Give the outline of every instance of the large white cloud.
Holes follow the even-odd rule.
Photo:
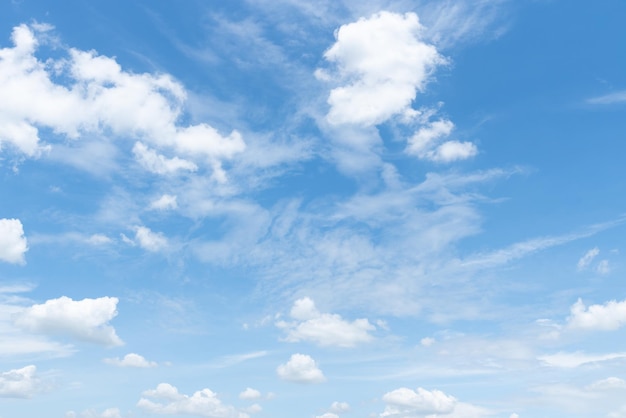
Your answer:
[[[178,124],[186,98],[186,90],[168,74],[137,74],[125,71],[113,58],[99,55],[94,51],[68,49],[66,58],[51,58],[39,60],[36,55],[39,45],[45,42],[45,32],[52,29],[48,26],[36,24],[28,25],[23,24],[13,29],[12,37],[13,47],[0,49],[0,145],[8,144],[26,156],[36,156],[51,148],[42,142],[39,129],[48,128],[56,135],[71,139],[79,139],[86,133],[138,140],[133,151],[139,163],[150,171],[165,174],[181,170],[195,170],[198,163],[214,169],[214,177],[224,181],[225,175],[221,167],[221,161],[232,157],[245,149],[245,143],[237,130],[224,137],[208,124],[182,125]],[[165,151],[173,157],[166,157],[143,143]],[[58,79],[65,79],[67,83],[59,84]]]
[[[39,391],[41,383],[39,378],[36,377],[36,366],[30,365],[20,369],[16,369],[0,373],[0,397],[19,398],[29,398]]]
[[[318,367],[314,359],[310,356],[298,353],[292,355],[287,363],[280,365],[277,369],[277,374],[281,379],[298,383],[320,383],[325,381],[326,379],[322,372]]]
[[[179,393],[176,387],[166,383],[160,383],[155,390],[144,391],[142,398],[138,401],[137,406],[147,411],[155,414],[176,415],[192,415],[204,417],[219,418],[248,418],[248,414],[238,411],[232,406],[224,405],[214,392],[209,389],[204,389],[196,392],[190,396]],[[157,401],[148,399],[149,397]]]
[[[367,19],[362,18],[355,22],[341,26],[336,33],[336,43],[324,54],[327,60],[336,64],[339,76],[349,84],[332,89],[328,98],[330,110],[327,116],[328,121],[333,124],[342,124],[375,125],[409,108],[418,91],[422,91],[435,68],[446,62],[434,46],[426,43],[421,39],[422,27],[416,14],[412,13],[400,14],[388,12],[380,12]]]
[[[285,340],[290,342],[307,341],[314,342],[322,346],[329,346],[350,347],[373,340],[369,332],[376,329],[367,319],[357,319],[351,322],[342,319],[340,315],[319,312],[315,306],[314,301],[307,297],[294,302],[290,315],[295,321],[290,322],[282,321],[276,322],[278,327],[284,329],[287,333]]]
[[[114,297],[103,297],[95,299],[87,298],[76,302],[70,298],[64,296],[57,299],[51,299],[42,304],[33,305],[16,314],[14,318],[15,325],[29,332],[56,335],[65,335],[80,340],[108,346],[118,346],[123,344],[122,340],[118,337],[114,329],[109,323],[117,314],[117,307],[118,299]]]
[[[23,226],[19,219],[0,219],[0,261],[18,264],[24,264],[25,260],[24,255],[28,249],[27,240],[24,235]]]
[[[610,330],[615,330],[626,324],[626,300],[621,302],[611,301],[601,305],[597,304],[586,307],[580,298],[576,303],[572,305],[567,322],[568,327],[572,329],[601,330],[609,331]]]
[[[147,360],[142,356],[138,354],[134,353],[130,353],[126,355],[121,359],[119,358],[105,358],[103,361],[108,364],[120,367],[145,368],[155,367],[158,365],[156,362]]]
[[[413,417],[434,414],[448,414],[452,412],[457,404],[457,400],[441,391],[437,390],[429,391],[420,387],[415,390],[404,388],[400,388],[387,393],[382,398],[387,405],[380,417]]]

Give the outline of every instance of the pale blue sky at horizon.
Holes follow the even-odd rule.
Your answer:
[[[0,5],[0,418],[44,417],[73,418],[207,417],[220,418],[469,418],[626,418],[626,271],[624,237],[626,225],[626,117],[626,3],[553,0],[391,0],[75,1],[11,0]]]

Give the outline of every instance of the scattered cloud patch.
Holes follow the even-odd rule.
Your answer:
[[[331,404],[330,411],[332,413],[342,413],[349,412],[350,410],[350,405],[346,402],[340,402],[336,401]]]
[[[25,258],[24,254],[28,251],[28,246],[26,237],[24,235],[23,225],[19,219],[0,219],[0,261],[16,264],[25,264]]]
[[[118,346],[123,344],[122,340],[118,337],[114,329],[109,323],[117,314],[117,307],[118,299],[114,297],[105,297],[94,299],[87,298],[76,302],[70,298],[64,296],[57,299],[51,299],[42,304],[33,305],[16,314],[14,318],[14,324],[21,329],[35,333],[69,336],[78,340],[109,346]]]
[[[178,209],[177,196],[165,194],[150,203],[149,209],[154,210],[159,210],[161,211]]]
[[[40,390],[41,383],[40,379],[36,376],[36,366],[30,365],[20,369],[16,369],[0,373],[0,398],[30,398]]]
[[[143,356],[134,353],[130,353],[121,358],[105,358],[103,361],[104,363],[120,367],[143,368],[148,368],[157,367],[158,364],[155,362],[146,360]]]
[[[436,68],[447,62],[434,46],[426,43],[422,39],[423,29],[415,13],[400,14],[383,11],[368,18],[362,18],[355,22],[341,26],[336,33],[336,43],[323,55],[328,61],[335,64],[337,73],[330,75],[322,71],[317,72],[319,78],[328,79],[334,76],[349,83],[332,89],[328,97],[329,111],[326,119],[332,124],[352,124],[369,126],[378,124],[409,109],[418,92],[422,91]]]
[[[384,394],[382,399],[387,405],[383,413],[379,417],[402,417],[445,414],[450,414],[455,408],[457,401],[454,397],[448,395],[438,390],[429,391],[425,389],[421,388],[414,390],[406,388],[400,388]]]
[[[214,418],[249,418],[248,414],[238,411],[232,406],[223,404],[216,394],[209,389],[204,389],[196,392],[190,396],[179,393],[176,387],[166,383],[161,383],[154,389],[143,392],[143,397],[138,401],[137,406],[150,413],[166,415],[191,415]]]
[[[580,298],[578,300],[570,309],[570,315],[567,320],[567,325],[570,329],[591,330],[599,330],[608,331],[615,330],[626,324],[626,300],[621,302],[611,301],[601,305],[596,304],[586,307]]]
[[[255,389],[250,388],[246,388],[244,391],[239,394],[239,398],[245,400],[252,400],[261,398],[261,392]]]
[[[277,374],[281,379],[298,383],[320,383],[325,381],[326,379],[322,371],[318,368],[314,359],[308,355],[300,354],[293,354],[288,362],[277,367]]]
[[[615,390],[626,389],[626,381],[623,379],[615,377],[611,377],[596,381],[587,387],[588,389],[596,391],[600,391]]]
[[[135,158],[140,165],[148,171],[158,174],[170,174],[175,173],[178,171],[197,171],[198,169],[197,165],[192,162],[177,157],[169,158],[157,153],[155,150],[149,148],[141,142],[137,142],[134,146],[132,151]]]
[[[626,89],[621,91],[614,92],[605,95],[592,98],[587,100],[587,103],[597,105],[606,105],[624,103],[626,102]]]
[[[583,352],[574,352],[570,353],[566,352],[561,352],[554,354],[541,356],[537,358],[548,366],[564,368],[575,368],[583,365],[613,360],[617,359],[626,358],[626,353],[614,353],[598,355],[590,355]]]
[[[290,342],[311,341],[323,346],[353,347],[358,344],[368,342],[374,339],[369,332],[377,329],[366,319],[357,319],[351,322],[343,320],[340,315],[319,312],[312,299],[307,297],[296,300],[289,315],[296,321],[291,322],[281,321],[276,323],[277,327],[284,329],[287,333],[285,340]]]
[[[596,272],[599,274],[604,275],[609,274],[611,271],[609,260],[604,259],[600,261],[599,262],[596,268]]]
[[[99,413],[95,410],[91,409],[83,411],[79,414],[73,411],[66,412],[65,418],[122,418],[119,408],[109,408]]]
[[[421,159],[437,162],[446,163],[469,158],[475,156],[478,151],[477,147],[472,142],[447,141],[443,142],[452,132],[454,125],[451,121],[444,119],[440,119],[435,121],[427,123],[418,130],[408,141],[405,152],[410,155],[414,155]]]
[[[425,347],[429,347],[433,345],[436,341],[434,338],[430,337],[425,337],[420,340],[420,344]]]
[[[168,247],[168,243],[167,239],[163,234],[158,232],[154,232],[148,228],[144,226],[135,226],[135,238],[134,242],[138,244],[142,248],[150,252],[158,252],[164,250]]]
[[[585,253],[579,260],[577,264],[577,268],[581,271],[585,269],[590,265],[594,258],[598,256],[600,252],[599,248],[598,247],[594,247]]]

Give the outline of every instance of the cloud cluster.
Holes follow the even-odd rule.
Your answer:
[[[281,379],[298,383],[320,383],[325,381],[326,379],[322,371],[318,367],[314,359],[307,355],[297,353],[292,355],[287,363],[279,365],[276,372]]]
[[[160,383],[156,389],[144,391],[142,398],[138,401],[137,406],[151,413],[167,415],[194,415],[203,417],[218,418],[248,418],[247,414],[236,410],[233,406],[224,405],[214,392],[209,389],[204,389],[196,392],[190,396],[179,393],[176,387],[166,383]],[[148,399],[149,397],[157,401]]]
[[[94,299],[86,298],[77,302],[64,296],[57,299],[51,299],[42,304],[37,304],[27,308],[15,315],[14,324],[18,327],[29,332],[56,335],[62,335],[72,337],[78,340],[109,346],[118,346],[123,344],[122,340],[118,337],[114,329],[109,323],[117,314],[117,307],[118,299],[114,297],[105,297]]]
[[[16,264],[25,264],[25,259],[24,255],[28,250],[28,246],[21,221],[18,219],[0,219],[0,261]]]
[[[456,399],[438,390],[429,391],[419,387],[416,391],[406,388],[400,388],[385,394],[382,399],[387,405],[383,413],[380,414],[381,417],[402,417],[447,414],[451,413],[454,409],[457,403]]]
[[[9,144],[26,156],[34,157],[52,148],[41,141],[40,128],[48,128],[56,135],[72,140],[77,140],[88,134],[135,140],[133,152],[139,164],[149,171],[160,174],[172,174],[180,170],[196,170],[200,164],[212,169],[214,178],[222,182],[227,179],[221,163],[246,149],[245,143],[237,130],[224,137],[211,126],[204,123],[184,126],[178,123],[183,111],[186,93],[183,87],[169,75],[136,74],[124,71],[115,59],[97,54],[95,51],[67,50],[67,58],[39,60],[34,53],[45,43],[45,32],[50,31],[51,26],[22,24],[13,29],[12,37],[13,47],[0,49],[0,144]],[[69,80],[67,84],[58,84],[59,79]]]
[[[342,319],[340,315],[327,313],[322,313],[318,311],[312,299],[306,297],[295,301],[290,313],[293,322],[280,321],[276,323],[277,327],[284,329],[287,333],[285,340],[290,342],[309,341],[325,346],[353,347],[358,344],[372,341],[373,337],[369,332],[377,329],[366,319],[357,319],[351,322]]]

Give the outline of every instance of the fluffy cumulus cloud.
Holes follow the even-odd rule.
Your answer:
[[[601,305],[595,304],[587,307],[580,298],[570,309],[570,315],[567,321],[568,327],[572,329],[595,330],[604,330],[606,331],[615,330],[626,324],[626,300],[621,302],[611,301]]]
[[[24,235],[23,225],[19,219],[0,219],[0,260],[8,263],[21,264],[25,264],[25,259],[24,255],[28,249],[27,241]]]
[[[54,134],[45,139],[59,138],[77,140],[87,134],[91,137],[106,136],[135,140],[134,154],[139,164],[149,171],[160,174],[172,174],[180,170],[195,171],[201,164],[213,170],[215,178],[222,181],[226,178],[221,163],[246,149],[240,134],[236,131],[224,136],[207,124],[183,125],[178,124],[186,99],[186,92],[180,84],[167,74],[137,74],[124,71],[114,58],[99,55],[94,51],[83,51],[72,48],[65,50],[66,57],[40,60],[36,55],[47,38],[45,33],[52,28],[41,24],[23,25],[14,28],[11,38],[13,46],[0,49],[0,146],[5,145],[24,155],[34,157],[50,149],[51,144],[45,144],[40,135],[40,129],[49,129]],[[57,83],[60,79],[67,80],[64,84]]]
[[[350,405],[346,402],[340,402],[336,401],[332,403],[330,408],[330,412],[335,413],[342,413],[350,411]]]
[[[324,374],[318,367],[314,359],[310,356],[298,353],[292,355],[287,363],[280,365],[277,369],[277,374],[281,379],[298,383],[320,383],[326,381]]]
[[[135,353],[130,353],[121,358],[107,358],[103,360],[106,364],[108,364],[120,367],[143,368],[149,368],[156,367],[158,364],[155,362],[146,360],[143,356]]]
[[[382,417],[419,417],[427,415],[449,414],[453,412],[457,403],[456,399],[438,390],[429,391],[425,389],[421,388],[414,390],[406,388],[400,388],[385,394],[382,399],[387,404],[384,412],[379,415]]]
[[[454,140],[444,141],[452,132],[454,125],[451,121],[444,119],[440,119],[435,121],[429,122],[416,131],[408,141],[406,152],[411,155],[414,155],[421,159],[445,163],[469,158],[475,156],[478,152],[476,145],[470,142],[462,142]]]
[[[31,397],[40,390],[40,380],[36,376],[36,368],[34,365],[30,365],[23,368],[0,373],[0,397],[11,398],[29,398]]]
[[[42,304],[36,304],[16,314],[14,318],[14,325],[28,332],[56,335],[64,335],[83,341],[110,346],[118,346],[123,344],[122,340],[118,337],[114,329],[109,323],[117,314],[117,307],[118,299],[114,297],[105,297],[94,299],[87,298],[76,302],[70,298],[64,296],[57,299],[51,299]]]
[[[314,301],[307,297],[295,301],[290,313],[294,321],[290,322],[282,321],[276,322],[278,327],[284,329],[287,333],[285,340],[290,342],[309,341],[325,346],[352,347],[360,343],[369,342],[374,338],[368,333],[376,328],[366,319],[357,319],[351,322],[344,320],[338,314],[320,313],[315,306]]]
[[[156,199],[150,203],[149,209],[154,210],[169,210],[178,208],[177,198],[178,197],[174,195],[164,194],[157,199]]]
[[[348,83],[331,90],[328,100],[330,108],[327,118],[331,124],[355,124],[368,126],[380,123],[409,109],[418,92],[423,90],[435,68],[446,62],[434,46],[426,43],[421,39],[422,27],[416,14],[412,13],[400,14],[388,12],[380,12],[367,19],[362,18],[355,22],[341,26],[336,33],[336,43],[324,54],[325,58],[336,65],[339,79]],[[331,78],[328,74],[318,71],[320,78]]]
[[[135,239],[133,242],[131,239],[131,243],[139,245],[142,248],[150,252],[158,252],[164,250],[168,247],[168,243],[167,239],[163,234],[158,232],[154,232],[150,229],[144,226],[135,226]]]
[[[145,391],[142,398],[138,401],[137,406],[153,414],[176,415],[191,415],[214,418],[248,418],[247,414],[239,411],[232,406],[224,405],[214,392],[208,389],[204,389],[196,392],[190,396],[179,393],[176,387],[166,383],[160,383],[156,389]]]

